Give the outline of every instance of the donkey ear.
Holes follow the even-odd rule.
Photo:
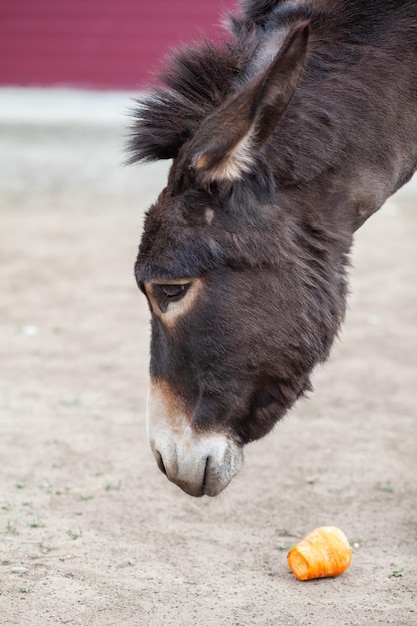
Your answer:
[[[231,96],[204,120],[191,142],[190,148],[192,156],[191,163],[205,182],[224,181],[238,180],[244,172],[250,171],[257,153],[265,142],[271,135],[287,107],[300,80],[304,68],[310,27],[308,21],[300,21],[293,26],[276,56],[267,69]]]

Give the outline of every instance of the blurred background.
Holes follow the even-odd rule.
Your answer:
[[[348,318],[329,362],[315,374],[315,390],[272,435],[247,448],[245,467],[221,499],[194,502],[169,483],[157,468],[147,442],[145,419],[149,356],[149,311],[134,281],[133,270],[145,212],[165,184],[168,162],[125,167],[126,147],[133,98],[151,82],[153,73],[173,47],[219,33],[224,11],[236,7],[235,0],[0,0],[0,455],[2,466],[0,474],[0,624],[74,624],[167,626],[275,624],[278,618],[290,625],[334,623],[335,605],[351,624],[366,624],[409,624],[410,611],[415,611],[416,461],[417,247],[416,181],[410,183],[361,229],[355,241]],[[354,576],[328,587],[310,586],[308,594],[289,582],[283,547],[313,527],[331,522],[341,526],[352,539],[359,538]]]
[[[141,167],[125,167],[126,147],[133,98],[153,81],[153,74],[167,54],[182,43],[200,40],[203,36],[216,37],[226,8],[227,1],[161,0],[0,0],[0,289],[3,299],[0,308],[0,413],[5,427],[8,418],[15,427],[25,432],[28,419],[32,424],[37,405],[44,420],[49,400],[52,420],[67,403],[84,406],[89,396],[93,406],[114,404],[121,416],[120,384],[131,399],[132,421],[143,408],[140,400],[146,397],[148,348],[148,314],[145,302],[139,296],[133,276],[133,266],[140,237],[144,212],[163,186],[168,163],[162,163]],[[110,379],[104,386],[97,373],[97,366]],[[135,336],[134,342],[126,341],[126,327],[130,337]],[[136,385],[139,370],[144,384]],[[119,381],[117,390],[112,390],[112,381]]]
[[[200,37],[202,33],[213,37],[218,31],[218,27],[225,5],[233,4],[224,0],[197,1],[193,0],[154,0],[150,2],[142,0],[6,0],[0,1],[0,84],[49,87],[58,86],[106,89],[136,89],[145,85],[151,73],[165,54],[174,46],[183,41],[189,41]]]

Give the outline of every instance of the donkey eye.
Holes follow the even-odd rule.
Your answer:
[[[165,299],[179,299],[185,294],[189,287],[191,283],[174,283],[160,284],[155,283],[153,286],[154,293]]]
[[[185,289],[185,285],[181,284],[168,284],[164,285],[161,285],[160,288],[162,292],[165,296],[169,298],[179,296]]]

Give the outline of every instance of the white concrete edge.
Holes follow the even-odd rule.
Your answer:
[[[11,124],[69,125],[73,124],[88,125],[126,125],[134,105],[134,100],[140,93],[124,91],[99,91],[64,88],[0,87],[0,123]]]
[[[66,88],[0,87],[0,123],[13,125],[18,124],[60,125],[112,126],[120,126],[127,129],[130,121],[135,99],[144,92],[120,91],[101,91]],[[414,195],[417,191],[417,174],[398,193],[402,195]]]

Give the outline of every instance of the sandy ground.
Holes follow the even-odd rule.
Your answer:
[[[134,282],[132,269],[145,210],[164,182],[165,166],[123,169],[123,121],[118,111],[129,102],[127,95],[108,96],[6,92],[0,112],[0,339],[0,625],[7,626],[79,625],[84,626],[269,626],[417,624],[417,245],[417,185],[413,183],[393,199],[358,232],[354,252],[348,318],[330,361],[315,373],[315,392],[301,402],[270,436],[247,447],[245,467],[219,498],[194,500],[169,483],[156,467],[146,440],[145,421],[149,328],[147,307]],[[339,578],[300,583],[291,575],[286,562],[287,549],[314,527],[332,524],[344,529],[354,547],[352,566]]]

